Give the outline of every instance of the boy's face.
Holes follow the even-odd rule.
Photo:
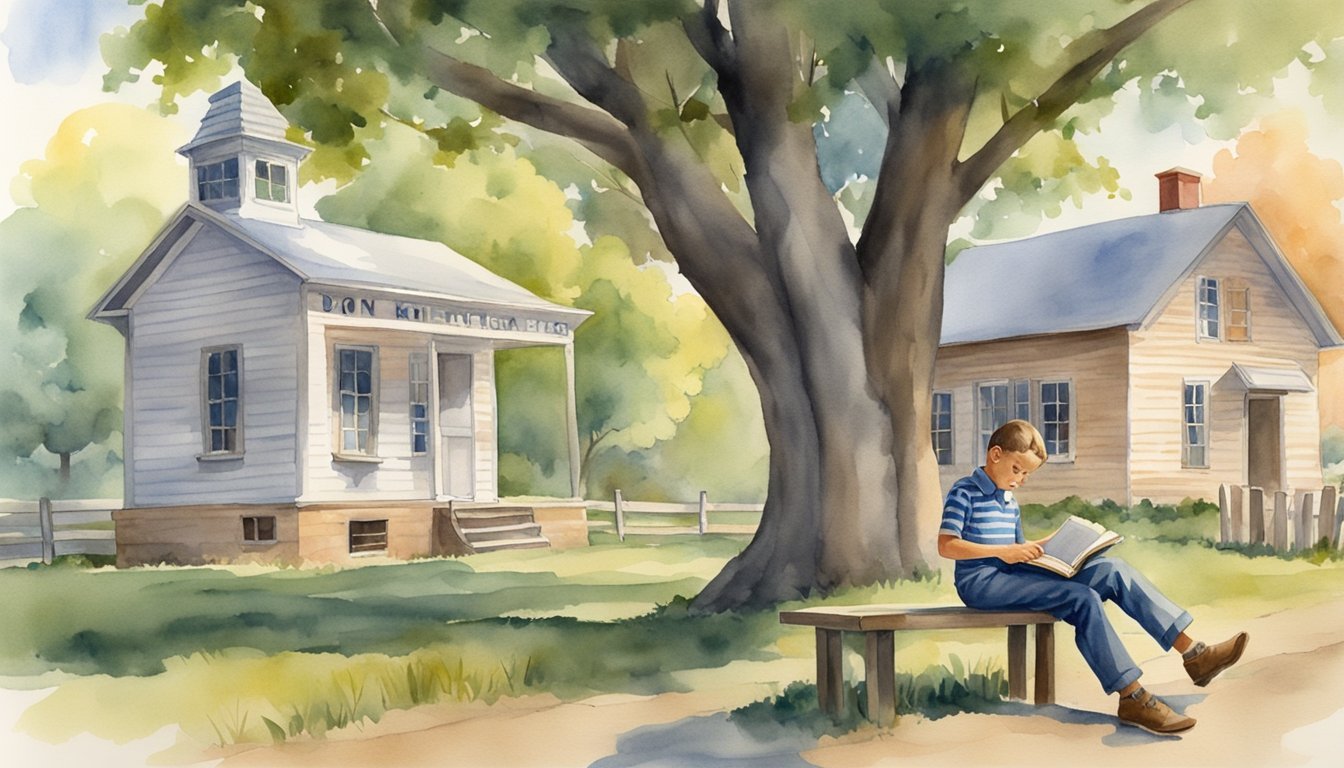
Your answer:
[[[985,472],[1000,490],[1013,490],[1025,484],[1029,475],[1041,466],[1042,461],[1035,453],[1006,451],[1000,446],[994,446],[989,449],[986,457]]]

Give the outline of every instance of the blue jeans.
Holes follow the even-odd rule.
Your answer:
[[[1194,619],[1165,596],[1142,575],[1123,560],[1099,556],[1091,559],[1071,580],[1035,566],[1024,564],[1011,565],[995,560],[960,562],[955,581],[958,594],[968,607],[991,610],[1033,610],[1047,612],[1073,626],[1079,650],[1107,693],[1117,692],[1138,679],[1141,673],[1103,612],[1103,600],[1111,600],[1144,628],[1164,650],[1170,650],[1175,639]]]

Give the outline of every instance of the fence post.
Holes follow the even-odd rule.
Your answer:
[[[1220,525],[1219,538],[1220,543],[1229,543],[1232,539],[1230,488],[1229,484],[1223,483],[1218,486],[1218,496],[1219,518]]]
[[[1337,534],[1337,518],[1336,514],[1337,492],[1335,486],[1324,486],[1321,492],[1318,536],[1326,538],[1330,544],[1338,547],[1341,543]]]
[[[1248,529],[1246,524],[1244,498],[1246,489],[1239,485],[1232,485],[1230,489],[1231,518],[1230,523],[1232,542],[1245,543],[1248,539]]]
[[[1287,492],[1279,490],[1274,492],[1273,521],[1273,546],[1276,551],[1286,551],[1288,547],[1288,538],[1289,496]]]
[[[707,492],[703,490],[699,492],[699,506],[698,510],[699,516],[699,535],[705,535],[708,526],[707,513]]]
[[[622,493],[620,489],[614,490],[615,524],[619,540],[623,542],[625,534],[624,530],[623,505]]]
[[[46,497],[41,497],[38,502],[38,508],[42,542],[42,557],[44,564],[52,564],[55,555],[54,536],[54,529],[50,499]]]
[[[1313,547],[1315,542],[1314,528],[1315,503],[1315,493],[1307,491],[1299,491],[1296,497],[1296,510],[1294,515],[1295,541],[1293,546],[1297,549],[1309,549]]]
[[[1258,487],[1251,487],[1249,493],[1250,504],[1248,512],[1249,534],[1249,544],[1266,543],[1266,538],[1264,490]]]

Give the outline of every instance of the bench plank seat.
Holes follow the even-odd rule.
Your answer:
[[[1007,627],[1009,693],[1011,698],[1025,700],[1027,684],[1027,626],[1035,627],[1035,703],[1040,705],[1054,702],[1054,623],[1058,620],[1048,613],[1029,611],[984,611],[961,606],[893,605],[823,606],[780,612],[781,624],[814,627],[816,632],[818,696],[823,711],[838,715],[844,709],[842,647],[842,632],[860,632],[865,634],[864,660],[869,719],[883,725],[894,723],[896,707],[894,635],[895,631],[965,629]]]

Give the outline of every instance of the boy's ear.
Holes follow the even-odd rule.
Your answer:
[[[987,459],[994,462],[1001,460],[1003,454],[1003,450],[1001,446],[996,445],[990,447],[987,452]]]

